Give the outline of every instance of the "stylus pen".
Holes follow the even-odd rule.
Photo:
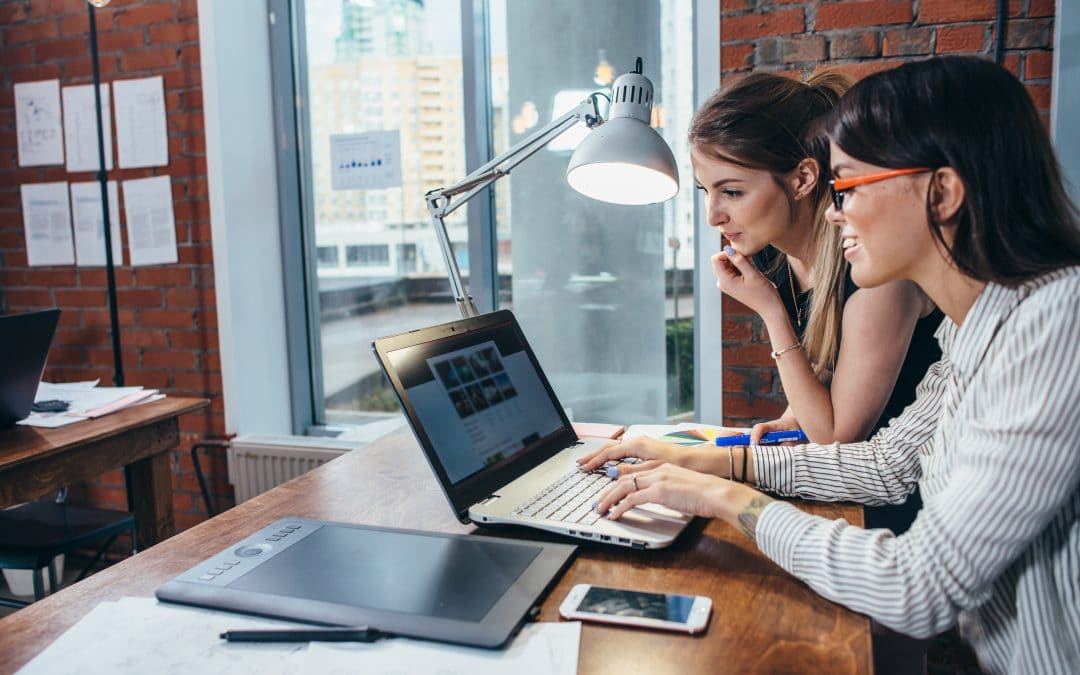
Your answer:
[[[372,642],[393,635],[376,629],[364,627],[352,628],[330,627],[312,627],[314,628],[294,629],[240,630],[232,630],[221,633],[220,638],[230,642]]]
[[[808,438],[802,430],[790,430],[786,431],[769,432],[762,435],[760,444],[779,443],[792,441],[802,443],[808,442]],[[715,442],[715,446],[744,445],[750,444],[750,434],[739,434],[739,435],[716,437]]]

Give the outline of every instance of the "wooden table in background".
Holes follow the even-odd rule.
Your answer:
[[[131,488],[139,547],[147,548],[173,535],[175,531],[172,500],[172,479],[169,456],[180,442],[178,416],[203,408],[210,403],[205,399],[168,397],[162,400],[135,406],[96,418],[53,429],[19,426],[0,432],[0,508],[39,498],[64,486],[95,478],[116,468],[131,464],[133,480]]]
[[[588,583],[706,595],[714,600],[714,613],[706,633],[697,637],[662,632],[585,624],[582,633],[578,671],[583,674],[746,673],[806,672],[863,673],[872,671],[869,619],[823,599],[759,553],[744,536],[720,521],[698,521],[668,549],[645,552],[581,541],[578,556],[542,604],[540,621],[558,621],[557,607],[574,583]],[[407,428],[333,461],[7,617],[0,621],[0,672],[11,672],[26,663],[100,602],[128,596],[152,596],[157,586],[280,518],[294,516],[391,527],[462,533],[476,529],[458,523]],[[861,526],[862,510],[854,505],[799,504],[801,508],[828,517],[842,517]],[[535,538],[539,535],[515,528],[501,533]]]

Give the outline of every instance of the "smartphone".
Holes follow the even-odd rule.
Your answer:
[[[574,586],[560,606],[560,615],[566,619],[600,622],[689,633],[694,634],[703,631],[707,625],[711,614],[712,602],[709,597],[659,593],[603,587],[587,584],[579,584]]]

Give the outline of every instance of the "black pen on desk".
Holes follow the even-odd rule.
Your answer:
[[[232,630],[220,633],[220,638],[230,642],[259,642],[263,643],[276,642],[373,642],[382,638],[392,637],[392,634],[371,628],[363,627],[353,628],[331,627],[313,627],[300,629]]]

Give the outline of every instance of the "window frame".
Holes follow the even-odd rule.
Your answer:
[[[307,114],[310,98],[306,79],[298,75],[307,71],[303,3],[292,0],[266,0],[270,14],[270,50],[277,159],[278,195],[287,344],[293,433],[311,435],[336,435],[340,430],[327,424],[321,368],[318,289],[310,125]],[[461,17],[466,173],[475,169],[492,157],[494,144],[491,111],[489,32],[490,15],[487,0],[461,0]],[[695,418],[716,422],[722,414],[721,350],[719,293],[700,273],[694,275],[695,330]],[[493,189],[471,200],[466,207],[468,242],[468,288],[481,312],[498,309],[497,240]],[[695,64],[694,103],[699,106],[719,84],[719,10],[715,0],[695,0],[693,26]],[[719,245],[719,235],[704,222],[704,205],[699,195],[694,204],[694,241],[697,270],[708,270],[712,253]]]

